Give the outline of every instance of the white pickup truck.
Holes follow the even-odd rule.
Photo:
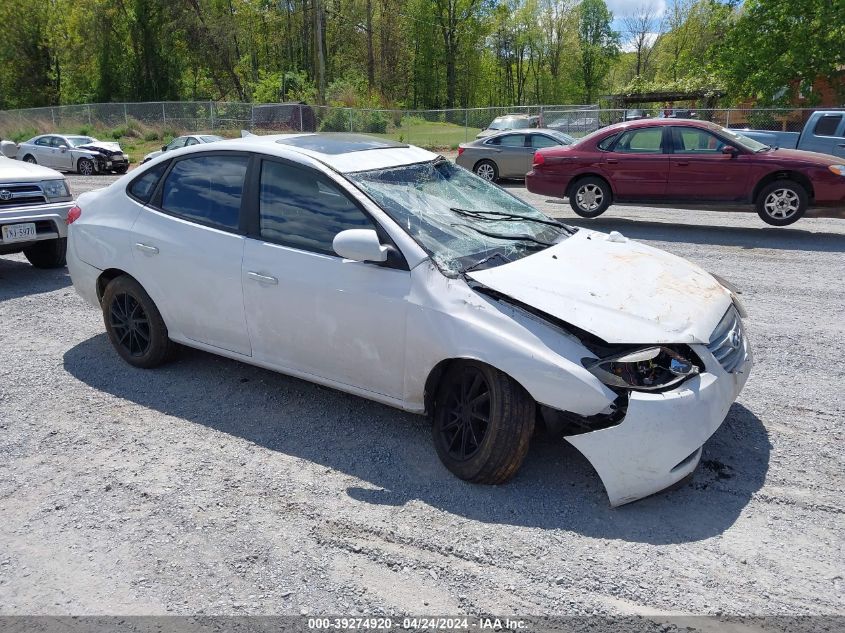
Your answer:
[[[67,226],[66,220],[68,212],[73,205],[70,191],[64,176],[55,170],[41,166],[13,160],[0,154],[0,255],[22,252],[32,265],[38,268],[57,268],[65,265]]]

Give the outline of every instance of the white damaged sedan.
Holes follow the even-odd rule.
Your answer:
[[[718,428],[748,378],[752,360],[736,296],[713,276],[680,258],[627,239],[563,225],[492,184],[423,149],[363,136],[303,134],[242,138],[168,152],[104,189],[82,195],[69,214],[68,266],[78,293],[102,310],[107,334],[119,354],[132,365],[148,368],[165,362],[179,343],[302,378],[431,417],[435,449],[445,466],[460,479],[497,485],[515,476],[538,423],[577,447],[596,469],[614,506],[660,491],[689,475],[698,465],[704,443]]]

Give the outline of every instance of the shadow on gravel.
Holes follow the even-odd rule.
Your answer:
[[[0,302],[18,298],[23,296],[51,292],[71,285],[71,280],[66,268],[52,269],[36,269],[25,260],[12,259],[8,256],[0,256]]]
[[[537,436],[520,474],[510,483],[497,487],[474,485],[458,480],[441,465],[432,446],[428,422],[423,417],[408,414],[357,397],[202,352],[184,349],[176,362],[152,371],[137,370],[120,361],[104,334],[82,342],[64,353],[64,368],[77,379],[97,389],[167,415],[238,437],[270,450],[310,461],[362,480],[362,484],[347,489],[347,495],[361,503],[399,506],[416,499],[450,514],[485,523],[567,530],[593,537],[658,544],[681,543],[714,537],[729,528],[765,480],[771,446],[762,421],[740,404],[733,405],[725,422],[707,444],[702,461],[690,484],[617,509],[610,509],[601,482],[587,461],[571,445]]]
[[[749,249],[767,249],[813,251],[818,252],[845,252],[845,234],[814,232],[802,230],[797,228],[755,227],[706,226],[702,225],[660,222],[608,217],[600,217],[595,219],[565,218],[567,224],[604,232],[616,230],[633,239],[638,239],[710,245],[733,246]]]

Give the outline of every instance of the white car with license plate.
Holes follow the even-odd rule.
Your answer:
[[[59,172],[45,167],[21,163],[0,155],[0,255],[22,252],[35,267],[44,268],[60,267],[65,265],[66,238],[67,232],[66,217],[72,205],[72,198],[64,176]]]
[[[709,274],[682,259],[621,237],[565,226],[494,185],[423,149],[374,138],[351,135],[299,134],[235,139],[168,152],[105,189],[83,194],[70,214],[68,264],[76,291],[102,311],[108,336],[121,357],[136,367],[153,367],[167,360],[176,342],[305,379],[431,417],[435,449],[446,467],[460,478],[479,483],[503,483],[517,473],[537,422],[577,447],[596,469],[614,506],[663,490],[692,473],[700,459],[703,444],[720,425],[749,376],[751,355],[734,293]]]

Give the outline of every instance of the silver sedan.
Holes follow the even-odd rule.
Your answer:
[[[511,130],[459,145],[456,163],[460,166],[475,173],[486,180],[494,181],[500,178],[517,178],[522,179],[531,168],[534,152],[540,148],[571,144],[575,141],[573,137],[555,130],[539,128],[524,130]]]

